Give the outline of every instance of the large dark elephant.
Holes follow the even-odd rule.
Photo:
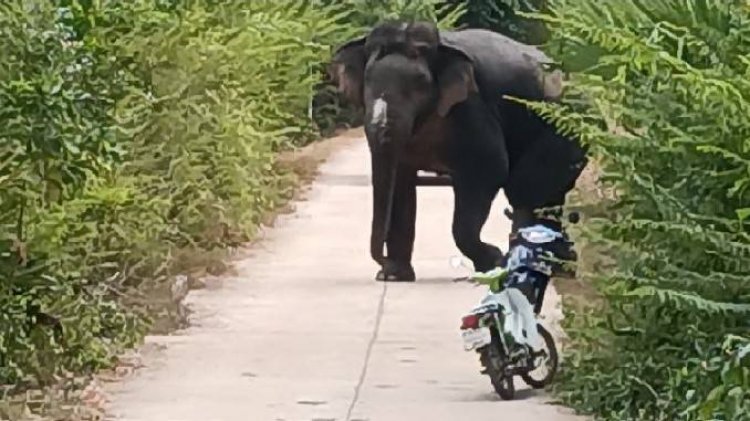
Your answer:
[[[535,210],[563,205],[567,194],[586,163],[584,151],[577,143],[558,134],[554,128],[524,106],[503,96],[509,96],[532,100],[555,100],[560,93],[559,75],[551,76],[543,67],[548,58],[535,48],[486,30],[439,31],[433,24],[422,22],[391,22],[376,26],[365,37],[348,42],[337,50],[329,70],[331,77],[348,100],[364,108],[366,135],[372,159],[373,208],[370,249],[372,258],[381,265],[377,279],[410,281],[416,278],[411,262],[415,232],[417,171],[421,170],[449,175],[454,192],[453,236],[460,251],[472,260],[476,270],[484,271],[495,267],[503,258],[502,250],[481,241],[480,234],[499,189],[503,188],[513,210],[515,227],[529,223]]]

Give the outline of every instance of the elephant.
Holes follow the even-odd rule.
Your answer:
[[[335,50],[328,71],[332,81],[345,99],[364,111],[364,129],[370,153],[373,197],[370,255],[380,267],[375,279],[391,281],[414,281],[416,276],[411,262],[415,237],[417,172],[425,171],[447,176],[454,193],[452,232],[456,247],[473,262],[475,270],[487,271],[502,263],[503,253],[498,247],[482,242],[480,235],[496,196],[502,188],[513,210],[513,229],[533,223],[540,209],[561,208],[587,161],[585,150],[578,142],[563,135],[529,108],[511,97],[534,101],[558,101],[562,91],[562,73],[547,68],[551,60],[538,49],[489,30],[467,29],[452,31],[439,30],[434,23],[419,21],[391,21],[377,24],[365,36],[351,40]]]

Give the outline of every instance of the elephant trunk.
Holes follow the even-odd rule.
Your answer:
[[[384,247],[387,241],[391,225],[398,168],[398,157],[394,148],[385,147],[371,149],[372,165],[373,205],[372,224],[370,248],[371,256],[381,267],[385,262],[385,256]]]
[[[375,188],[374,201],[373,223],[371,239],[371,257],[382,266],[385,262],[385,254],[384,249],[387,241],[391,223],[397,172],[397,161],[393,160],[390,164],[390,168],[384,168],[385,172],[382,182],[382,185]]]
[[[373,213],[370,250],[372,258],[383,267],[385,263],[384,247],[387,243],[391,226],[400,155],[411,136],[411,132],[414,122],[414,107],[404,101],[396,101],[390,100],[391,106],[384,97],[379,97],[367,105],[365,115],[365,130],[372,159]]]

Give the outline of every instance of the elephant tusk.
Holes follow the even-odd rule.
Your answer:
[[[377,98],[374,102],[372,108],[373,112],[372,115],[371,124],[376,125],[382,127],[387,124],[387,111],[388,105],[386,101],[382,98]]]

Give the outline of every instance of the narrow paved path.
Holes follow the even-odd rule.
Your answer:
[[[560,421],[577,419],[559,407],[546,405],[544,396],[523,389],[518,400],[505,403],[495,396],[486,376],[480,375],[477,356],[463,351],[458,329],[461,315],[479,300],[483,290],[451,281],[469,272],[449,267],[450,256],[458,255],[450,235],[453,200],[450,188],[420,187],[415,265],[419,281],[411,284],[386,284],[373,281],[376,268],[367,253],[371,203],[369,180],[369,159],[365,140],[343,141],[341,147],[321,169],[321,173],[294,214],[282,216],[263,241],[238,263],[236,276],[225,279],[220,289],[191,292],[192,327],[168,337],[153,337],[148,340],[164,345],[134,377],[114,387],[110,409],[116,419],[139,421],[295,421],[299,420],[362,421],[486,421],[513,420]],[[499,198],[485,232],[485,239],[503,245],[509,230]],[[553,290],[548,292],[548,315],[558,300]]]

